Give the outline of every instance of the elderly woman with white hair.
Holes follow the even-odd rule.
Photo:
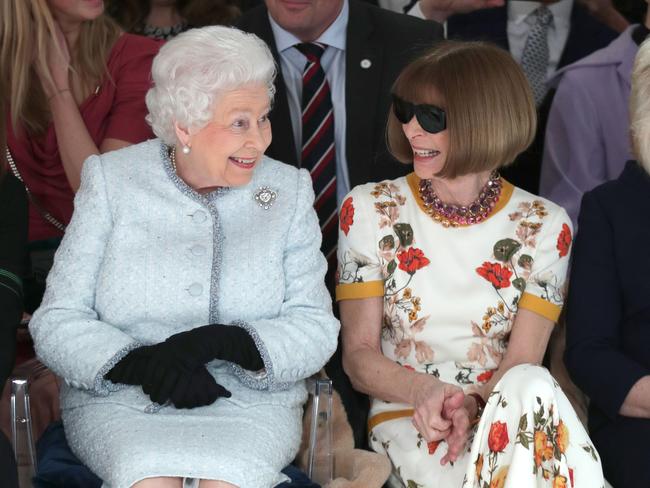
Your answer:
[[[630,103],[631,131],[634,153],[638,161],[628,161],[619,179],[604,184],[585,194],[582,201],[570,280],[567,315],[567,338],[566,365],[575,382],[589,397],[589,428],[591,437],[601,456],[605,476],[614,487],[645,488],[650,486],[650,379],[650,271],[650,117],[650,40],[646,40],[639,49],[633,71]]]
[[[335,349],[339,325],[331,311],[331,301],[324,284],[326,261],[319,251],[320,235],[309,174],[263,156],[272,138],[268,115],[272,100],[275,66],[268,48],[258,37],[227,27],[210,27],[184,32],[161,49],[152,67],[154,85],[147,95],[148,118],[158,139],[90,158],[85,161],[73,218],[58,251],[43,303],[30,324],[39,358],[65,381],[61,396],[63,422],[72,451],[110,487],[221,487],[266,488],[284,481],[279,471],[294,458],[300,443],[302,407],[307,395],[304,379],[320,370]]]

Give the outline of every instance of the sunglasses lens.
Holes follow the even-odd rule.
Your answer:
[[[426,131],[430,133],[437,133],[445,130],[446,126],[445,112],[441,109],[437,107],[418,105],[416,113],[417,119],[421,127]]]
[[[395,96],[393,98],[393,111],[395,115],[399,122],[403,124],[407,124],[413,117],[414,113],[414,106],[410,103],[403,100]]]

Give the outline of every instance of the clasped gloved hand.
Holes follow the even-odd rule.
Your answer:
[[[212,324],[175,334],[171,336],[161,343],[152,346],[152,355],[145,369],[142,383],[143,389],[155,402],[157,398],[171,398],[174,391],[176,378],[189,375],[198,368],[215,359],[226,360],[237,364],[246,369],[256,371],[264,367],[262,359],[253,339],[245,329],[237,326],[228,326],[217,324]]]
[[[263,368],[264,364],[256,345],[249,333],[241,327],[212,324],[172,335],[163,342],[156,345],[153,357],[164,363],[173,364],[186,370],[192,370],[198,366],[216,359],[232,362],[248,370],[257,371]],[[155,375],[150,364],[147,376],[154,377]]]
[[[220,397],[230,397],[230,392],[216,383],[205,367],[205,364],[215,359],[225,360],[235,363],[248,370],[257,371],[264,367],[263,361],[252,338],[245,329],[235,326],[228,326],[214,324],[197,328],[171,336],[162,343],[138,348],[126,355],[105,377],[113,382],[138,385],[142,385],[143,390],[154,401],[160,404],[170,401],[179,408],[190,408],[207,404],[202,402],[213,402]]]
[[[151,400],[162,405],[169,401],[177,408],[193,408],[211,404],[221,397],[227,398],[231,396],[230,392],[216,382],[203,363],[190,371],[168,364],[159,364],[153,356],[159,345],[152,345],[137,348],[131,351],[123,358],[106,374],[105,378],[115,383],[122,383],[132,385],[141,385],[144,392],[150,396]],[[153,381],[146,376],[150,365],[156,365],[159,373]]]

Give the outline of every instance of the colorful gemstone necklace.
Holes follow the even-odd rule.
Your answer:
[[[451,227],[466,226],[478,223],[486,219],[490,214],[499,199],[502,188],[502,183],[498,172],[494,171],[480,192],[478,198],[468,205],[464,206],[446,203],[442,202],[433,189],[430,179],[422,179],[419,184],[419,193],[428,214],[437,222],[446,227]]]

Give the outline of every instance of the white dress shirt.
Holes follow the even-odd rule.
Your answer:
[[[378,3],[380,7],[400,13],[404,13],[404,7],[410,3],[410,0],[379,0]]]

